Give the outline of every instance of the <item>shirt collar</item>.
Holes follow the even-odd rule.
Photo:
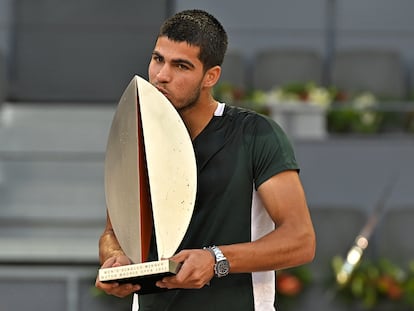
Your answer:
[[[214,113],[214,116],[223,116],[225,105],[224,103],[218,103],[217,107]]]

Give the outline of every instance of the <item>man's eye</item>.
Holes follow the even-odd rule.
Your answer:
[[[189,67],[183,64],[178,64],[177,67],[182,70],[188,70],[189,68]]]

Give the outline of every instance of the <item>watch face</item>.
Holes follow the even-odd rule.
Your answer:
[[[227,260],[224,260],[217,262],[216,267],[216,273],[218,277],[222,277],[227,275],[229,272],[229,264]]]

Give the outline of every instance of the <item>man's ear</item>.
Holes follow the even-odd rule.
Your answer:
[[[221,67],[219,66],[215,66],[211,68],[205,73],[204,82],[204,87],[208,87],[210,88],[214,86],[218,81],[220,77],[221,71]]]

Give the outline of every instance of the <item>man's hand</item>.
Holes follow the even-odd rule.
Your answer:
[[[184,250],[169,258],[173,261],[183,263],[178,273],[174,276],[164,278],[156,283],[157,287],[170,289],[177,288],[201,288],[208,284],[214,275],[214,266],[215,260],[209,251],[201,249],[196,249],[192,250]]]
[[[99,281],[99,275],[96,279],[95,287],[102,289],[105,293],[109,295],[113,295],[121,298],[125,297],[140,289],[140,285],[126,284],[120,284],[115,282],[111,282],[105,283]],[[131,262],[127,256],[119,256],[115,257],[111,257],[106,260],[103,264],[101,268],[117,267],[120,266],[131,264]]]

